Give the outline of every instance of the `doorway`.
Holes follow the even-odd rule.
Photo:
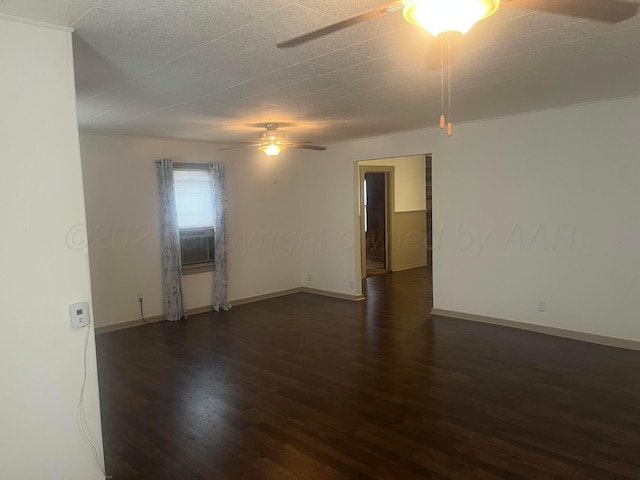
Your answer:
[[[355,246],[360,245],[360,258],[356,255],[356,274],[363,279],[370,278],[361,284],[363,294],[373,275],[426,267],[431,276],[432,252],[437,243],[432,241],[432,156],[428,154],[415,154],[401,157],[391,157],[354,162],[355,230],[359,235]],[[393,275],[386,275],[384,281],[393,281]],[[384,226],[380,225],[384,219]]]
[[[369,276],[380,273],[386,273],[387,269],[386,240],[386,219],[387,215],[386,208],[386,173],[382,172],[366,172],[364,176],[364,183],[363,187],[364,195],[364,219],[365,249],[367,276]]]
[[[426,170],[425,175],[426,197],[425,208],[426,206],[427,246],[427,264],[430,270],[432,268],[433,256],[433,238],[432,209],[432,157],[430,153],[425,156],[425,168]]]
[[[361,166],[360,171],[360,180],[361,202],[360,200],[362,273],[363,278],[375,275],[390,273],[390,245],[391,237],[390,233],[391,211],[390,200],[392,196],[393,180],[392,182],[393,167],[383,167]]]

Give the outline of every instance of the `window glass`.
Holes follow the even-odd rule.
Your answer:
[[[210,184],[209,172],[205,170],[174,170],[174,181],[177,213],[178,218],[179,229],[209,227],[213,227],[213,202]]]

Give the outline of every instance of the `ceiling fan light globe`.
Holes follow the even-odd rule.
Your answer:
[[[278,156],[280,152],[286,148],[284,145],[280,145],[273,143],[269,143],[271,144],[261,146],[260,145],[259,150],[263,151],[267,156]]]
[[[403,15],[407,21],[423,28],[436,38],[451,32],[456,32],[464,35],[479,21],[493,14],[500,7],[500,0],[404,0]]]

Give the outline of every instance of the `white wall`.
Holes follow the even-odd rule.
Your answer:
[[[426,209],[426,164],[425,155],[415,155],[413,156],[398,157],[364,161],[360,162],[360,165],[387,166],[394,166],[395,189],[394,190],[395,212],[406,212],[424,210]]]
[[[70,33],[0,19],[0,118],[2,173],[0,177],[0,207],[2,220],[0,286],[2,317],[0,324],[0,381],[2,385],[0,416],[0,478],[15,480],[52,479],[85,480],[103,478],[78,428],[76,415],[83,375],[83,351],[86,329],[72,330],[69,323],[68,304],[91,299],[87,248],[75,248],[67,242],[69,232],[85,221],[80,160],[78,144]],[[98,447],[102,452],[95,351],[92,326],[89,333],[86,403],[89,424]]]
[[[297,178],[298,164],[288,151],[276,158],[271,158],[256,150],[244,149],[219,152],[220,145],[206,143],[140,138],[81,135],[81,147],[86,195],[89,247],[93,277],[94,305],[97,325],[103,326],[139,319],[138,292],[144,295],[145,316],[157,316],[162,314],[157,180],[154,159],[170,158],[176,162],[204,163],[214,161],[225,161],[228,193],[229,256],[228,260],[229,296],[232,301],[300,286],[299,249],[293,243],[299,227],[298,182]],[[211,273],[183,276],[183,285],[187,309],[211,305]]]
[[[439,129],[429,129],[330,145],[330,159],[308,159],[301,173],[303,217],[309,220],[308,228],[331,239],[344,238],[344,242],[327,243],[327,249],[303,252],[301,270],[321,280],[324,289],[348,292],[346,280],[360,273],[356,250],[350,239],[355,232],[354,205],[357,200],[354,161],[433,152],[434,307],[640,341],[640,322],[636,319],[640,306],[640,281],[635,268],[640,264],[640,251],[637,247],[640,236],[640,192],[638,188],[640,137],[637,133],[637,116],[640,109],[640,98],[629,98],[455,126],[453,138],[449,138]],[[547,313],[536,311],[539,300],[547,302]]]
[[[358,199],[358,163],[352,163],[334,152],[334,147],[330,147],[324,155],[305,158],[301,164],[300,187],[301,228],[306,240],[302,245],[300,271],[304,286],[317,289],[351,295],[361,295],[360,276],[360,238],[355,236],[359,229],[359,220],[354,214]]]
[[[640,99],[632,98],[459,125],[450,139],[438,128],[333,144],[324,154],[292,152],[272,160],[254,151],[235,150],[221,157],[215,145],[164,140],[132,139],[87,136],[82,138],[89,227],[92,237],[91,260],[96,273],[94,281],[95,311],[101,326],[138,318],[136,292],[144,293],[147,315],[160,315],[160,287],[157,236],[156,180],[152,160],[164,156],[179,161],[208,161],[222,157],[227,163],[229,185],[230,261],[231,300],[302,286],[352,295],[360,293],[357,215],[357,161],[433,153],[434,261],[434,307],[616,337],[640,340],[640,328],[633,315],[640,304],[632,292],[638,291],[638,283],[628,265],[640,264],[636,244],[640,203],[633,180],[639,177],[639,165],[634,156],[640,145],[633,126]],[[189,308],[208,305],[209,279],[204,275],[185,278],[186,297]],[[131,246],[117,244],[116,228],[133,233],[151,232]],[[99,226],[107,237],[105,249],[95,245]],[[547,313],[536,312],[539,300],[547,302]]]

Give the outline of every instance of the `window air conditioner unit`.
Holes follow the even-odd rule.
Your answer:
[[[205,263],[209,263],[214,261],[214,233],[212,228],[207,229],[184,229],[180,231],[180,237],[182,261],[182,265],[189,265]]]

